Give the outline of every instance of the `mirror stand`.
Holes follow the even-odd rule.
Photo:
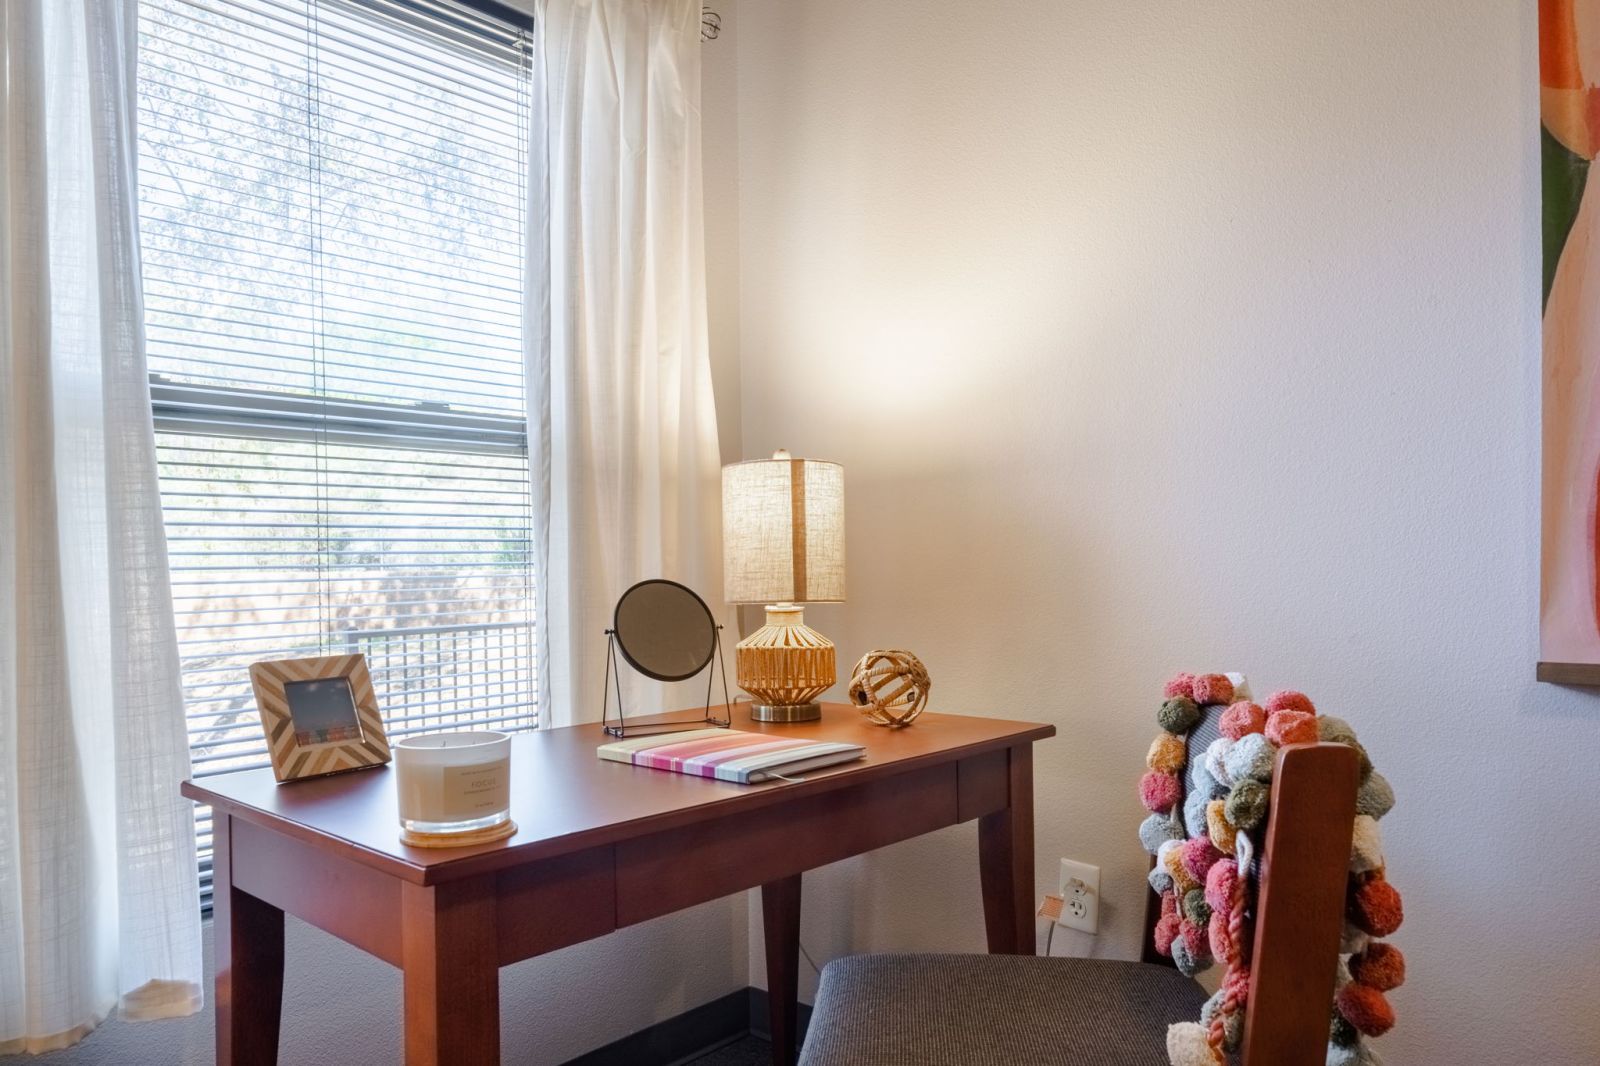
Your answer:
[[[715,624],[715,661],[709,664],[707,693],[704,713],[700,718],[666,722],[652,721],[628,728],[625,718],[624,701],[620,684],[620,667],[617,662],[617,630],[610,628],[606,630],[608,642],[605,684],[603,690],[603,728],[605,733],[614,737],[642,736],[693,729],[708,726],[727,728],[731,726],[731,709],[721,639],[722,625]],[[724,697],[723,714],[720,719],[713,715],[711,698],[716,675],[720,667]],[[612,726],[609,717],[609,703],[614,686],[618,705],[618,722]]]

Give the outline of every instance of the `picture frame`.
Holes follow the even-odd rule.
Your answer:
[[[250,676],[274,774],[279,783],[374,767],[391,762],[391,753],[365,659],[361,653],[334,656],[260,661],[250,666]]]

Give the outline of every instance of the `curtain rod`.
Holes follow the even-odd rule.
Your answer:
[[[455,0],[461,5],[524,30],[533,30],[534,22],[532,15],[496,0]],[[721,15],[708,7],[702,7],[701,39],[707,41],[718,39],[721,29]]]

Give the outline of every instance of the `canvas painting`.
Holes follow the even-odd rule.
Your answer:
[[[1600,0],[1539,0],[1540,41],[1543,262],[1542,585],[1541,591],[1540,676],[1553,680],[1600,680],[1600,412],[1600,207],[1600,190],[1592,189],[1596,173],[1591,164],[1600,145]],[[1574,667],[1597,667],[1591,675]]]

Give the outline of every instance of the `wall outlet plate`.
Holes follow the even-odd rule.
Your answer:
[[[1100,867],[1062,858],[1059,891],[1063,902],[1057,924],[1092,934],[1098,934],[1100,891]]]

